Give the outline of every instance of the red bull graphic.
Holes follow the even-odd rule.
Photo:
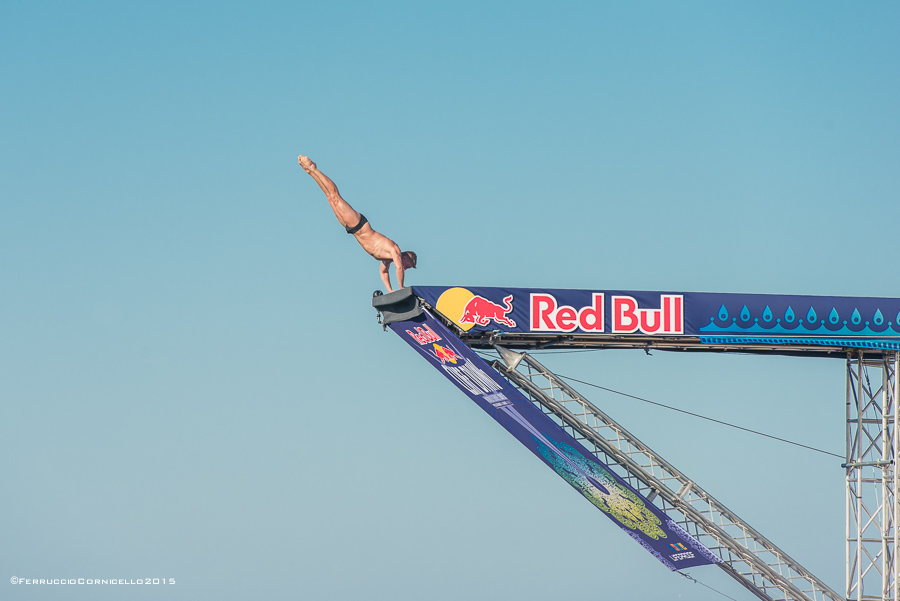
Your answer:
[[[460,358],[457,354],[454,349],[448,346],[442,346],[434,342],[433,347],[435,356],[440,360],[441,364],[449,362],[455,365]]]
[[[658,306],[652,306],[653,299],[645,296],[640,300],[632,296],[619,293],[585,292],[582,297],[591,295],[580,303],[576,303],[570,294],[560,296],[557,291],[529,291],[529,302],[527,308],[528,325],[520,328],[512,317],[514,293],[509,292],[502,298],[502,304],[493,301],[486,295],[480,295],[463,288],[448,288],[440,295],[436,304],[439,311],[466,331],[476,326],[485,327],[496,325],[519,331],[568,333],[577,331],[593,334],[606,334],[683,335],[685,330],[684,319],[684,296],[679,294],[660,294]],[[519,308],[519,316],[526,312]]]
[[[516,327],[516,322],[505,316],[513,310],[512,304],[513,296],[509,295],[503,298],[503,306],[497,304],[481,296],[476,295],[464,306],[462,315],[458,321],[461,324],[476,324],[482,326],[486,326],[492,320],[499,324],[505,325],[511,328]]]
[[[512,329],[516,328],[517,322],[509,315],[514,311],[512,293],[477,295],[465,288],[458,287],[446,288],[433,303],[437,310],[463,331],[467,331],[475,327],[485,327],[490,326],[495,329],[507,328]],[[495,303],[492,299],[503,298],[502,304]]]

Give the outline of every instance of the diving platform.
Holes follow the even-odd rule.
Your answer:
[[[725,571],[760,601],[900,601],[900,480],[896,472],[896,458],[900,453],[900,299],[742,294],[464,287],[415,287],[372,297],[381,324],[390,329],[631,538],[671,571],[713,565]],[[661,349],[691,352],[732,352],[843,358],[846,362],[846,452],[843,464],[846,484],[846,588],[843,595],[835,591],[700,486],[528,354],[529,349]],[[489,363],[472,349],[496,350],[500,359]]]

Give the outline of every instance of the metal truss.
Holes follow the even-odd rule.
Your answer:
[[[795,600],[800,601],[843,601],[843,597],[834,591],[661,457],[529,355],[511,351],[503,347],[495,346],[504,362],[496,361],[492,364],[545,413],[649,500],[722,559],[718,565],[758,598],[767,601]]]
[[[879,360],[868,359],[861,354],[848,354],[847,369],[846,417],[847,421],[846,471],[847,529],[847,599],[861,601],[898,601],[897,519],[900,514],[900,499],[895,459],[898,454],[898,393],[898,352],[884,353]]]

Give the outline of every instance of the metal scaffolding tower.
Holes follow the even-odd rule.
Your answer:
[[[868,358],[860,352],[847,357],[846,426],[846,485],[847,519],[846,523],[847,583],[846,595],[848,600],[867,601],[898,601],[897,519],[900,514],[900,499],[895,459],[899,449],[897,426],[900,413],[897,400],[900,393],[897,376],[900,354],[895,352],[883,353],[879,359]]]
[[[495,346],[504,362],[496,361],[492,365],[542,410],[638,491],[723,560],[718,565],[761,600],[839,601],[843,598],[696,484],[529,355]]]

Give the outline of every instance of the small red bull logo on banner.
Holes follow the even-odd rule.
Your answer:
[[[612,296],[612,334],[623,334],[634,333],[639,331],[645,334],[684,334],[683,315],[683,295],[660,295],[660,309],[653,309],[639,308],[637,300],[629,296]]]
[[[553,331],[570,332],[579,328],[586,332],[600,333],[604,331],[604,293],[596,293],[592,295],[592,305],[576,309],[567,305],[558,305],[557,299],[551,294],[542,294],[532,293],[530,305],[531,309],[530,326],[532,331]]]
[[[420,345],[424,345],[442,340],[441,337],[434,332],[426,323],[423,327],[414,327],[415,332],[408,330],[405,332],[409,335]]]
[[[434,342],[433,347],[435,356],[440,360],[441,364],[449,362],[455,365],[458,360],[464,359],[458,355],[452,347],[446,346],[442,346]]]
[[[512,304],[513,296],[508,294],[503,300],[503,306],[497,304],[481,296],[475,295],[467,302],[463,309],[462,315],[458,321],[461,324],[476,324],[482,326],[486,326],[492,320],[497,323],[512,328],[516,327],[516,322],[505,316],[513,310]]]

